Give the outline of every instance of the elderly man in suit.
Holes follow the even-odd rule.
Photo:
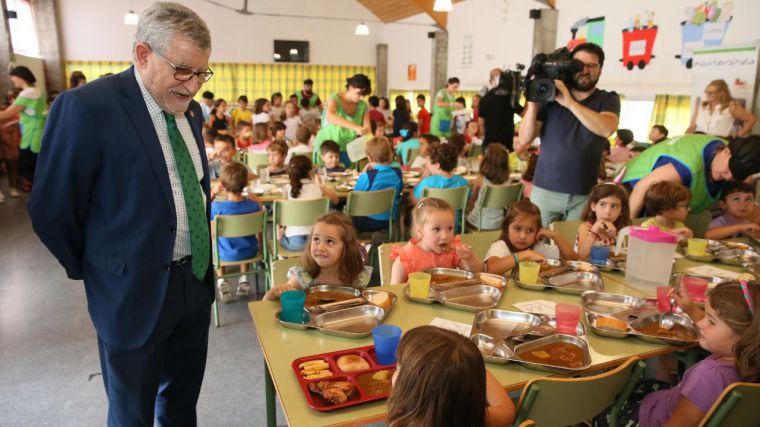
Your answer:
[[[50,111],[29,209],[35,232],[65,269],[69,279],[84,280],[90,315],[97,332],[100,360],[108,402],[108,425],[151,426],[156,419],[159,425],[196,425],[195,409],[205,369],[211,303],[214,297],[210,260],[209,213],[209,176],[201,131],[203,114],[199,105],[191,99],[213,74],[207,66],[212,43],[207,25],[195,12],[177,3],[156,2],[145,10],[139,20],[133,46],[134,65],[123,72],[61,94]]]

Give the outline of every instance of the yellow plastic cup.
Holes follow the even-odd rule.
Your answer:
[[[692,256],[705,256],[708,242],[704,239],[690,238],[689,237],[687,247],[687,253]]]
[[[422,272],[416,272],[408,274],[408,281],[410,289],[410,296],[417,298],[428,298],[429,291],[431,278],[430,274]]]
[[[538,278],[540,267],[538,263],[531,261],[521,261],[519,264],[519,278],[520,282],[528,284],[537,284]]]

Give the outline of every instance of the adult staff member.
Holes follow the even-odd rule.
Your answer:
[[[38,156],[40,150],[45,121],[44,113],[46,106],[46,101],[42,96],[40,90],[35,87],[36,78],[29,68],[22,66],[15,66],[10,72],[11,80],[15,88],[22,89],[12,106],[0,112],[0,120],[11,118],[18,114],[20,118],[19,122],[21,133],[21,142],[19,148],[19,174],[22,179],[21,188],[25,191],[31,190],[36,168]]]
[[[727,84],[722,78],[709,83],[705,90],[705,99],[697,105],[690,124],[685,133],[692,133],[699,132],[710,135],[715,135],[725,138],[732,136],[732,129],[735,121],[739,121],[743,124],[735,135],[740,137],[747,136],[756,122],[756,118],[732,98]]]
[[[158,425],[197,425],[195,408],[204,373],[207,350],[210,309],[213,298],[209,230],[209,177],[202,136],[202,113],[199,105],[191,99],[213,74],[208,67],[211,43],[208,27],[198,15],[178,3],[156,2],[141,13],[133,45],[133,66],[119,74],[94,81],[81,88],[61,94],[50,112],[34,191],[28,206],[35,232],[64,267],[70,279],[84,279],[90,315],[96,328],[102,373],[109,404],[108,425],[143,426],[154,425],[154,407]]]
[[[539,134],[541,138],[541,151],[535,171],[531,200],[540,207],[543,225],[547,228],[553,221],[578,219],[586,203],[588,196],[596,181],[604,147],[609,145],[607,139],[617,128],[619,120],[620,102],[618,94],[596,88],[604,61],[604,53],[601,47],[592,43],[583,43],[573,49],[572,57],[583,63],[583,69],[573,76],[568,88],[563,81],[555,80],[557,91],[556,102],[541,105],[536,102],[528,102],[519,130],[520,149],[525,149]]]
[[[755,135],[745,138],[739,138],[727,145],[725,141],[715,136],[694,134],[676,137],[652,146],[628,162],[626,172],[622,180],[623,185],[632,190],[629,201],[631,218],[636,218],[642,211],[644,196],[649,187],[656,182],[669,181],[680,183],[689,188],[692,196],[689,207],[693,213],[699,213],[708,208],[719,198],[723,181],[734,179],[742,181],[751,175],[760,171],[760,136]]]
[[[320,149],[322,141],[331,140],[339,145],[341,152],[341,161],[347,168],[351,163],[346,151],[346,145],[356,139],[357,135],[371,134],[371,125],[369,107],[362,99],[371,92],[371,81],[366,75],[356,74],[347,80],[345,91],[334,94],[328,99],[327,108],[323,114],[321,128],[315,139],[314,146],[314,160],[315,164],[321,164]]]
[[[307,79],[303,81],[303,90],[296,94],[298,101],[298,106],[300,106],[303,99],[308,99],[309,103],[309,108],[316,108],[322,111],[322,102],[318,95],[313,92],[313,79]]]
[[[454,94],[459,88],[460,82],[457,77],[452,77],[447,80],[445,88],[439,89],[435,96],[435,106],[432,117],[431,122],[430,132],[439,137],[443,137],[447,138],[451,133],[452,121],[452,112],[455,106],[455,101]]]
[[[497,68],[492,70],[490,74],[491,80],[489,86],[491,87],[483,97],[480,103],[478,120],[481,131],[484,135],[483,146],[484,153],[489,144],[495,142],[505,146],[509,151],[513,151],[514,123],[514,115],[522,112],[523,108],[519,105],[516,109],[511,103],[511,94],[500,94],[498,91],[499,82],[501,74],[501,70]]]

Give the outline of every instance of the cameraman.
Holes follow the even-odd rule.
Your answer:
[[[499,83],[501,73],[500,69],[496,68],[491,71],[489,84],[490,88],[483,97],[480,103],[478,120],[481,133],[484,135],[483,144],[483,153],[489,144],[495,142],[499,143],[505,146],[509,151],[513,151],[514,123],[514,114],[520,114],[523,109],[521,106],[513,107],[512,102],[512,96],[503,95],[498,93]]]
[[[562,80],[555,80],[557,92],[555,102],[543,104],[528,102],[519,129],[519,145],[515,150],[525,149],[539,134],[541,139],[540,153],[535,172],[531,200],[540,208],[543,226],[547,227],[554,221],[579,219],[589,194],[596,183],[603,150],[608,144],[607,138],[616,130],[619,122],[620,102],[618,93],[605,91],[596,88],[604,60],[604,52],[597,44],[584,43],[572,49],[571,56],[583,63],[583,69],[568,79],[569,88]]]

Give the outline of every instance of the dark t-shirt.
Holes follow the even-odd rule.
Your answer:
[[[484,119],[485,125],[484,139],[483,143],[484,149],[490,142],[499,142],[506,146],[510,151],[513,150],[514,122],[514,114],[520,114],[522,107],[515,111],[511,104],[511,97],[497,95],[492,91],[488,91],[482,99],[480,104],[478,113],[479,117]]]
[[[596,183],[603,150],[608,143],[606,138],[595,134],[585,127],[572,112],[555,102],[541,105],[537,115],[537,120],[543,123],[540,136],[541,140],[540,153],[535,172],[533,184],[543,189],[566,194],[587,195]],[[595,112],[611,112],[620,115],[620,99],[616,92],[598,90],[580,103]]]

